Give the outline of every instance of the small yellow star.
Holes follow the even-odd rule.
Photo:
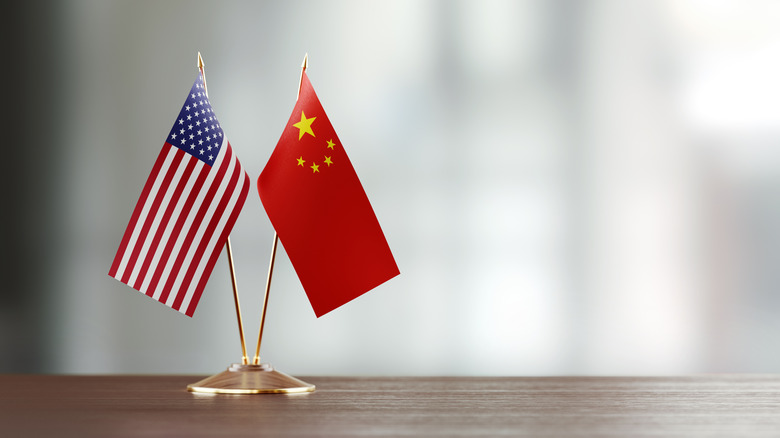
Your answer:
[[[335,144],[332,140],[332,139],[327,141],[327,148],[332,149],[334,149]]]
[[[311,126],[314,121],[316,117],[309,118],[307,119],[304,112],[302,110],[300,122],[293,124],[293,126],[299,129],[299,141],[305,133],[315,136],[312,130]]]
[[[325,156],[325,164],[327,164],[329,168],[331,164],[333,164],[331,157],[327,156]]]
[[[313,169],[313,173],[315,173],[319,172],[319,165],[318,165],[315,163],[313,163],[311,167]]]
[[[304,166],[304,163],[305,161],[302,157],[302,156],[297,159],[299,167],[300,166]]]

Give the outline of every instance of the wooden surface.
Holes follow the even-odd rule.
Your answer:
[[[320,436],[346,437],[363,436],[421,436],[668,437],[780,437],[780,376],[625,377],[472,378],[373,378],[301,377],[318,386],[314,393],[294,395],[206,395],[187,393],[185,387],[203,376],[78,376],[0,375],[0,437],[50,436],[54,437],[217,436],[270,436],[277,437]]]

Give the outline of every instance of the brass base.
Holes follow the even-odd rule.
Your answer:
[[[269,364],[252,365],[232,364],[227,370],[187,386],[188,391],[193,392],[220,394],[251,394],[274,393],[299,393],[315,391],[315,386],[276,370]]]

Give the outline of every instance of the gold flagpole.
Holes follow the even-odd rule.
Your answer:
[[[232,285],[234,301],[236,310],[240,338],[242,351],[242,364],[248,364],[248,359],[241,313],[237,288],[237,284],[230,240],[229,235],[226,242],[226,249]],[[208,94],[205,73],[203,60],[200,52],[198,52],[198,67],[201,73],[203,80],[204,91],[208,99]]]
[[[260,357],[259,355],[261,346],[268,300],[273,271],[275,262],[275,258],[279,239],[278,235],[275,231],[272,245],[272,249],[264,295],[264,301],[261,313],[261,319],[255,355],[253,359],[253,365],[260,365]],[[308,63],[308,54],[306,53],[302,63],[297,96],[295,100],[299,100],[302,83],[303,73],[306,71]]]
[[[278,242],[278,235],[275,231],[273,242],[266,284],[265,289],[263,306],[261,312],[261,319],[257,343],[256,350],[253,360],[253,365],[260,365],[260,358],[259,354],[262,340],[264,326],[269,293],[275,260],[276,251]]]

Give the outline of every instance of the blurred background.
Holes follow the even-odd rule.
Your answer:
[[[278,254],[261,356],[284,372],[301,375],[594,375],[780,372],[780,177],[780,2],[749,0],[600,1],[556,0],[494,1],[75,1],[7,3],[3,31],[3,154],[2,259],[0,263],[0,372],[87,373],[217,373],[241,356],[227,262],[222,254],[193,319],[188,318],[112,279],[106,274],[148,173],[197,73],[197,51],[204,56],[212,106],[251,179],[258,177],[294,106],[302,57],[309,52],[309,76],[363,183],[399,265],[402,275],[317,320],[283,250]],[[250,355],[255,342],[273,232],[254,188],[231,235]]]

